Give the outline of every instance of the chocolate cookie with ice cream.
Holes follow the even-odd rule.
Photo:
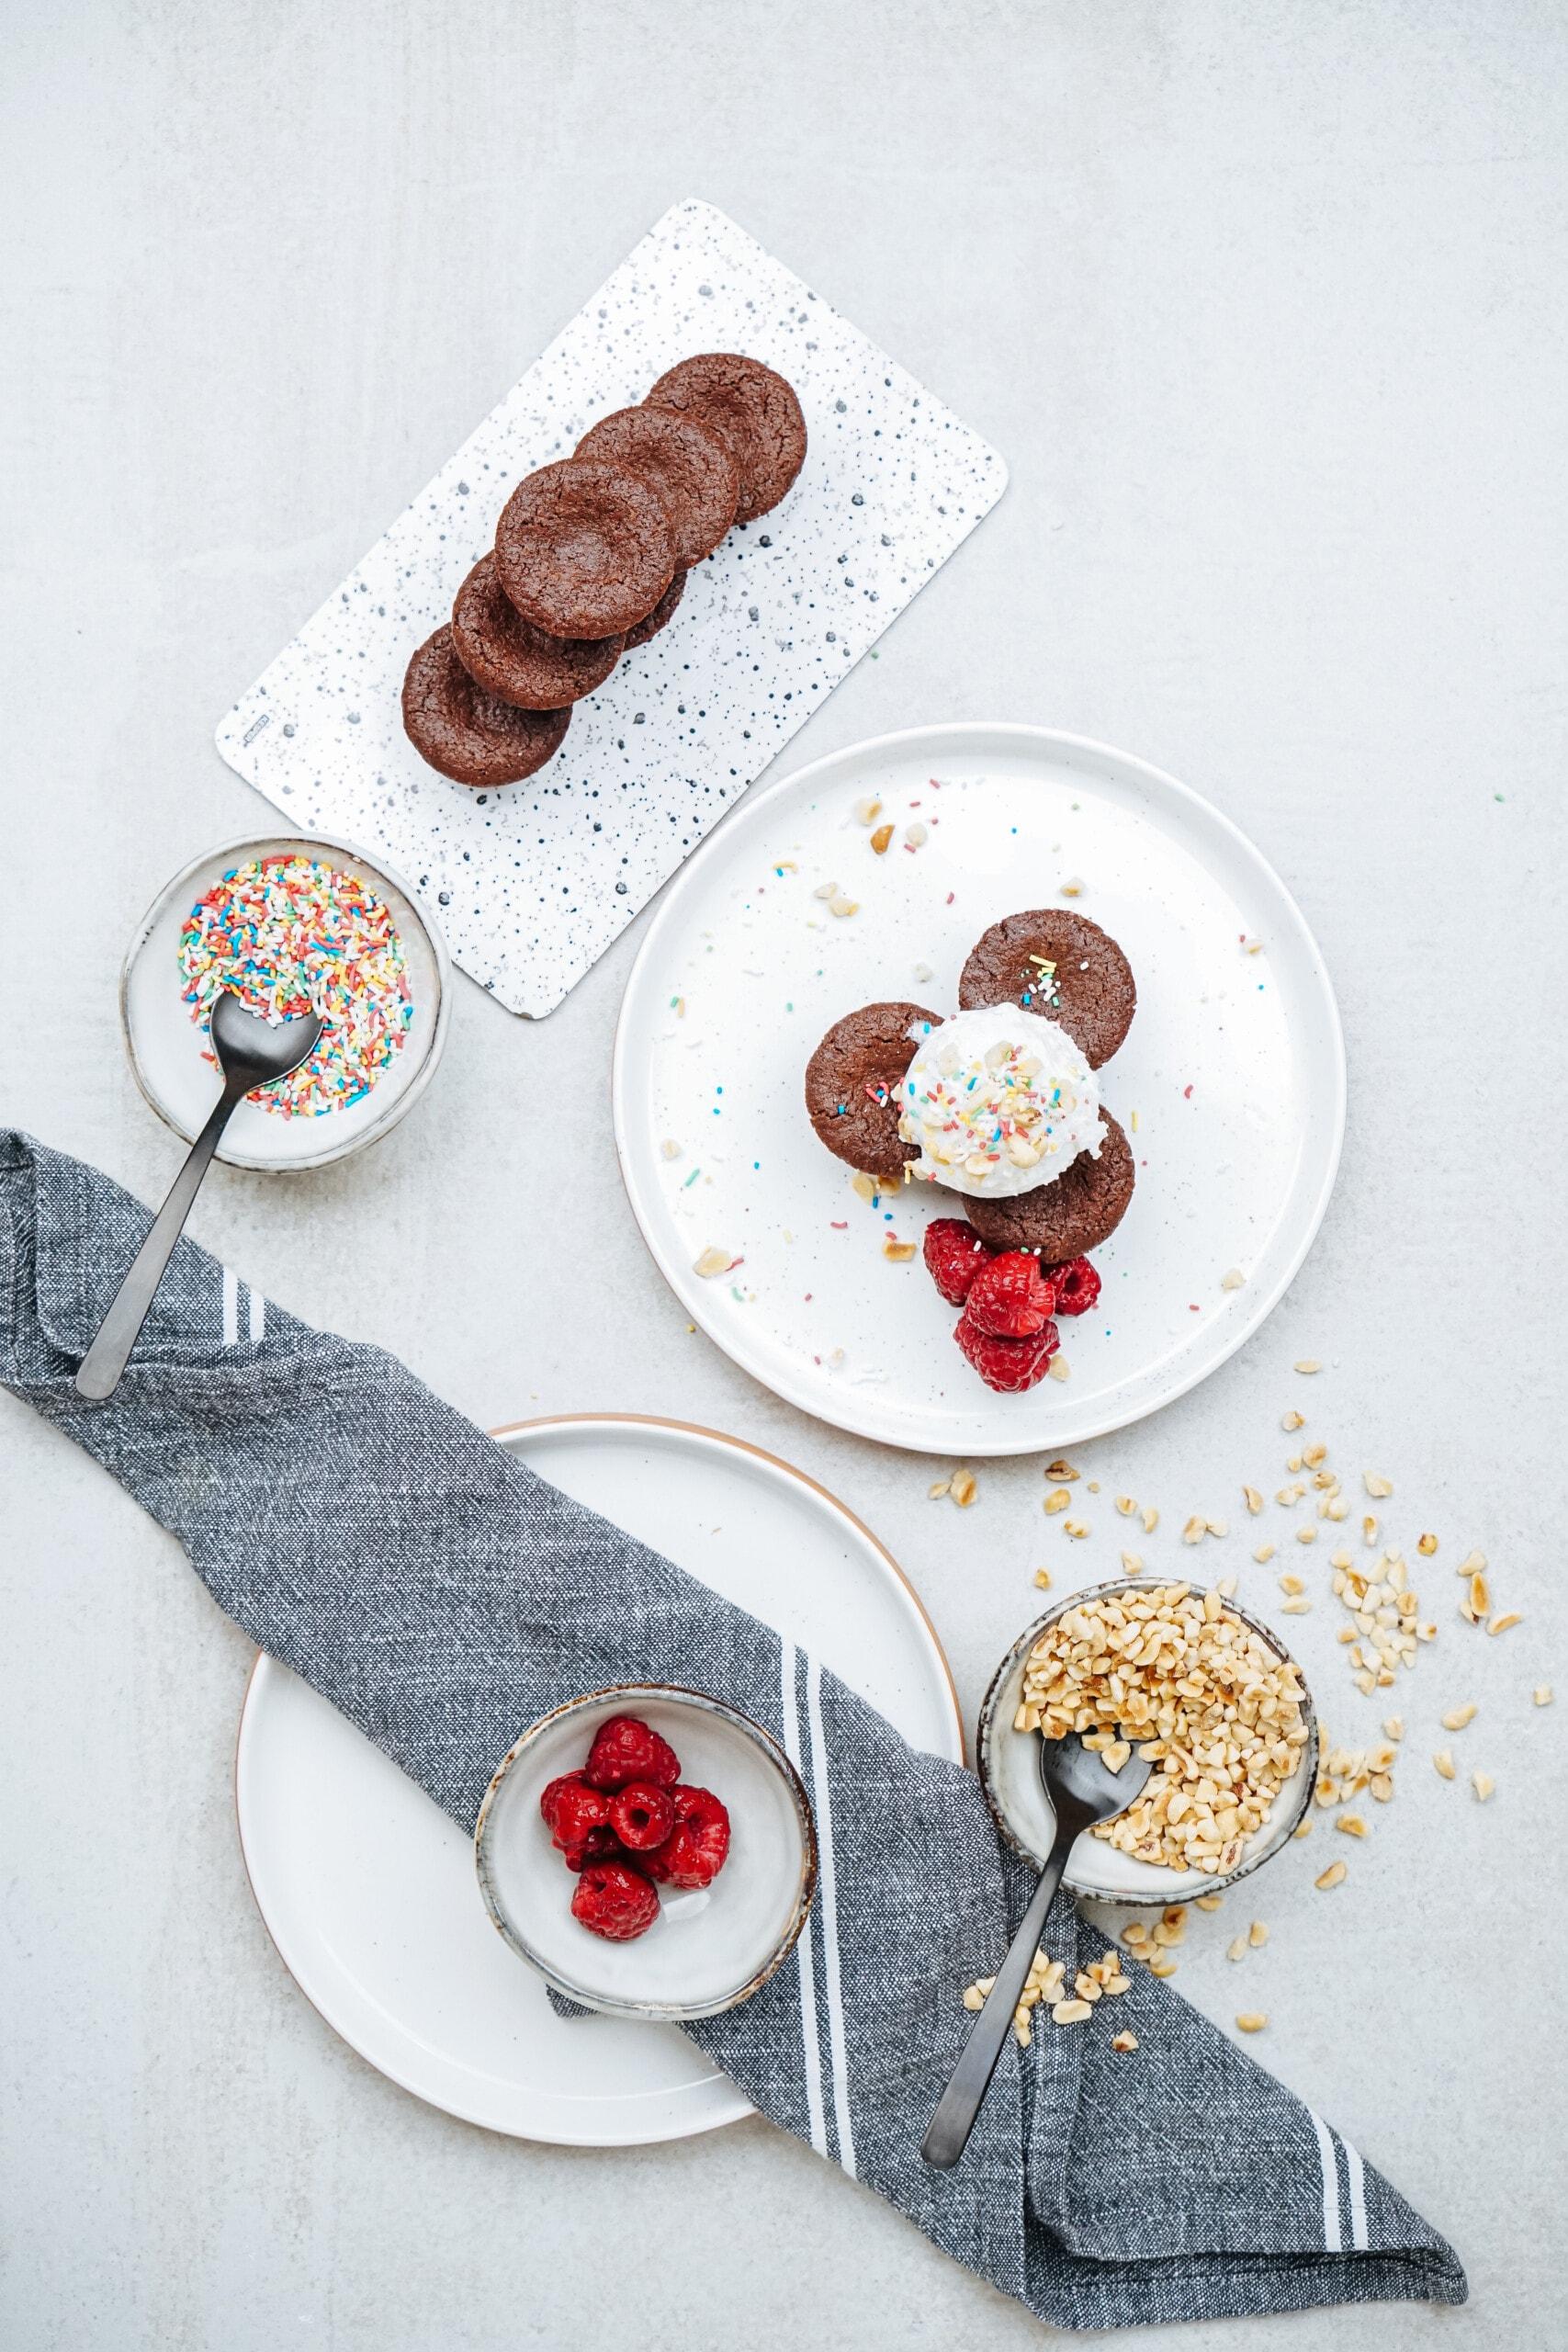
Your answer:
[[[1098,1152],[1102,1127],[1098,1082],[1084,1053],[1061,1025],[1009,1002],[961,1011],[919,1043],[902,1081],[898,1133],[913,1151],[911,1180],[933,1182],[976,1199],[992,1200],[1027,1193],[1061,1178],[1079,1154]]]
[[[974,1229],[993,1248],[1035,1251],[1052,1264],[1084,1253],[1109,1237],[1124,1214],[1134,1189],[1134,1161],[1123,1131],[1100,1103],[1098,1080],[1087,1056],[1061,1024],[1010,1002],[963,1010],[919,1045],[902,1082],[899,1136],[916,1153],[908,1174],[964,1195]]]
[[[1127,1035],[1137,1005],[1136,983],[1122,949],[1097,923],[1070,909],[1054,908],[1013,913],[992,924],[973,947],[959,978],[959,1003],[964,1009],[1006,1003],[1055,1021],[1077,1041],[1092,1068],[1099,1069],[1116,1053]]]
[[[1023,1193],[969,1200],[968,1216],[976,1232],[992,1250],[1036,1253],[1046,1265],[1059,1265],[1098,1249],[1119,1226],[1132,1200],[1136,1177],[1129,1140],[1117,1119],[1101,1107],[1102,1130],[1098,1151],[1078,1155],[1059,1178]]]
[[[827,1148],[853,1169],[897,1182],[918,1148],[900,1140],[901,1088],[912,1057],[940,1023],[940,1016],[908,1001],[889,1001],[862,1006],[831,1026],[809,1059],[805,1077],[806,1107],[815,1132]]]

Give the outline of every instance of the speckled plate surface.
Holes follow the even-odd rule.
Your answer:
[[[671,209],[221,721],[217,746],[232,767],[307,831],[345,831],[392,859],[440,909],[457,962],[515,1013],[548,1013],[996,503],[1007,470],[995,451],[721,212],[694,200]],[[503,501],[525,472],[570,454],[592,423],[644,394],[677,359],[712,349],[740,349],[779,368],[796,388],[810,440],[803,471],[784,502],[692,571],[674,622],[620,662],[604,687],[576,707],[562,750],[533,779],[483,794],[465,790],[425,766],[401,732],[400,695],[408,657],[442,623],[468,569],[489,548]]]
[[[1339,1159],[1347,1094],[1342,1035],[1328,975],[1297,907],[1262,856],[1219,811],[1163,773],[1111,748],[1035,727],[959,723],[881,738],[834,755],[763,790],[691,861],[651,923],[624,998],[615,1053],[615,1128],[628,1194],[652,1254],[694,1319],[753,1376],[807,1411],[873,1439],[944,1454],[997,1455],[1050,1450],[1124,1426],[1190,1389],[1244,1343],[1283,1293],[1319,1228]],[[802,1091],[806,1060],[829,1024],[862,1002],[899,997],[950,1010],[965,954],[984,929],[1006,913],[1062,899],[1068,881],[1083,885],[1072,903],[1119,939],[1136,975],[1139,1006],[1128,1040],[1101,1074],[1102,1098],[1130,1133],[1138,1186],[1123,1224],[1095,1257],[1105,1286],[1096,1312],[1062,1325],[1067,1375],[1017,1396],[986,1391],[952,1340],[953,1322],[919,1261],[891,1262],[886,1238],[918,1241],[929,1219],[963,1213],[958,1196],[923,1188],[865,1203],[807,1123]],[[896,841],[879,858],[855,807],[877,794]],[[740,1261],[729,1274],[705,1279],[694,1268],[710,1250]],[[818,892],[835,883],[858,911],[837,919]],[[903,846],[908,826],[927,828],[922,846]]]
[[[419,2097],[465,2120],[517,2136],[582,2145],[626,2145],[689,2136],[749,2114],[746,2098],[675,2027],[603,2016],[567,2023],[551,2009],[543,1983],[495,1933],[475,1882],[474,1843],[340,1714],[287,1668],[260,1657],[247,1689],[236,1754],[236,1804],[243,1851],[257,1904],[286,1966],[327,2022],[373,2066]],[[495,1433],[546,1479],[602,1511],[821,1657],[919,1746],[957,1759],[964,1752],[958,1705],[942,1651],[917,1598],[887,1552],[851,1512],[802,1472],[741,1442],[682,1424],[620,1415],[581,1416],[526,1423]]]

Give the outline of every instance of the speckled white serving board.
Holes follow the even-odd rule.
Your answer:
[[[344,834],[395,863],[435,905],[457,962],[513,1012],[538,1018],[553,1009],[995,503],[1007,482],[1000,457],[722,213],[694,199],[671,209],[229,713],[216,733],[221,755],[303,831]],[[561,752],[532,779],[486,793],[465,790],[424,765],[402,733],[400,695],[409,655],[445,619],[466,572],[491,545],[500,508],[524,473],[566,456],[597,416],[641,399],[662,370],[691,353],[732,347],[762,358],[788,377],[804,405],[810,444],[802,474],[784,501],[691,572],[677,618],[577,707]]]

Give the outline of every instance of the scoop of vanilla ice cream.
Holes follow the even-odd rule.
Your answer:
[[[975,1196],[999,1197],[1021,1194],[1056,1179],[1084,1151],[1097,1158],[1103,1133],[1097,1080],[1080,1050],[1059,1024],[1010,1002],[959,1012],[923,1037],[903,1080],[899,1132],[904,1141],[919,1147],[919,1158],[909,1165],[909,1176]]]

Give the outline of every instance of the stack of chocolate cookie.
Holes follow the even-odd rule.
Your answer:
[[[641,405],[619,410],[590,428],[570,458],[539,469],[516,488],[499,520],[494,548],[466,578],[450,620],[419,648],[410,663],[401,697],[405,731],[426,762],[457,783],[486,788],[523,780],[551,758],[567,732],[572,705],[605,682],[622,653],[657,635],[675,614],[688,569],[712,553],[731,526],[762,515],[782,499],[799,473],[807,443],[804,417],[791,385],[760,362],[738,354],[705,354],[682,362],[660,378]]]
[[[1119,944],[1089,918],[1066,908],[1013,913],[992,925],[972,948],[958,981],[961,1010],[1010,1003],[1058,1023],[1097,1071],[1114,1056],[1128,1033],[1136,1006],[1135,978]],[[805,1091],[807,1114],[819,1140],[850,1166],[889,1182],[901,1182],[905,1164],[919,1154],[900,1135],[901,1091],[920,1029],[940,1026],[941,1014],[898,1001],[861,1007],[830,1028],[807,1063]],[[962,1203],[975,1231],[989,1249],[1035,1253],[1050,1265],[1073,1260],[1100,1246],[1122,1222],[1134,1190],[1134,1163],[1126,1132],[1102,1103],[1103,1136],[1097,1157],[1083,1152],[1059,1177],[1023,1193],[989,1199],[965,1195]]]

